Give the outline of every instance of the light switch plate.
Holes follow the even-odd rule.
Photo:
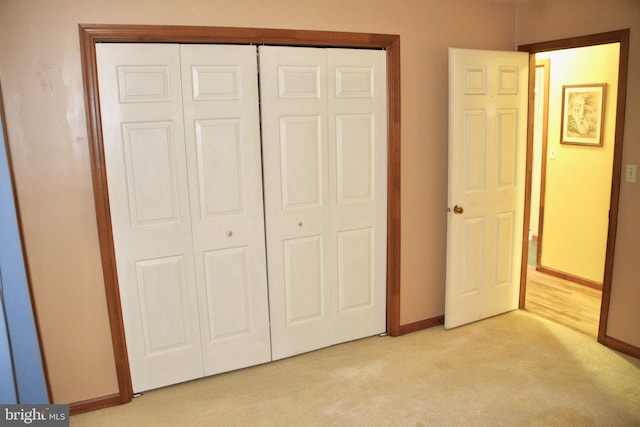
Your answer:
[[[625,181],[629,183],[636,183],[637,181],[637,165],[633,164],[627,164],[626,167],[625,177]]]

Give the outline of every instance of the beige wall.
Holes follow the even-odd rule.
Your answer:
[[[548,152],[555,151],[555,158],[547,157],[544,222],[541,263],[545,267],[602,284],[604,272],[609,214],[614,147],[619,53],[619,44],[615,43],[536,54],[536,59],[549,59],[550,63],[548,138]],[[607,83],[603,126],[603,147],[595,147],[561,144],[561,126],[563,85],[592,84]]]
[[[515,46],[515,5],[503,2],[471,0],[269,0],[174,0],[170,1],[90,0],[2,0],[0,7],[0,77],[5,98],[9,136],[30,272],[54,402],[76,402],[117,392],[102,279],[88,153],[77,25],[81,23],[168,24],[303,29],[401,34],[402,75],[402,273],[401,321],[404,325],[444,314],[447,168],[447,47],[513,50]]]
[[[640,81],[637,76],[640,69],[640,2],[636,0],[612,0],[605,2],[601,0],[531,0],[518,6],[518,44],[524,44],[630,28],[629,75],[627,85],[626,116],[623,155],[623,165],[640,163]],[[609,336],[640,348],[640,254],[639,246],[640,238],[640,222],[637,215],[640,210],[640,185],[621,181],[620,204],[608,328],[606,332]]]

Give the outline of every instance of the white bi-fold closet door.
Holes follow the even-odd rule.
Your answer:
[[[248,46],[151,44],[100,44],[96,46],[104,150],[119,288],[133,387],[140,391],[256,364],[385,331],[386,207],[386,111],[384,52],[365,52],[362,64],[347,50],[292,48],[260,48],[262,94],[258,94],[257,48]],[[261,152],[259,104],[261,98],[264,133]]]
[[[277,359],[331,345],[384,332],[386,328],[386,227],[387,215],[386,77],[385,52],[372,50],[326,49],[261,46],[259,50],[262,116],[264,181],[272,347],[273,358]]]
[[[247,47],[141,44],[98,44],[97,54],[105,159],[117,269],[125,331],[134,391],[141,391],[270,360],[266,272],[255,48]]]

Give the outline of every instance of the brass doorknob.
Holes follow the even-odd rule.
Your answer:
[[[463,206],[455,205],[453,209],[454,214],[463,214],[464,210]]]

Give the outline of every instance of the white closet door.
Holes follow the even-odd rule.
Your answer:
[[[330,261],[330,236],[328,232],[329,203],[328,172],[326,80],[326,51],[322,49],[261,46],[259,50],[262,115],[264,180],[272,347],[273,360],[331,345],[332,339],[329,323],[333,317],[327,265]]]
[[[195,267],[199,293],[200,320],[205,373],[209,375],[266,362],[271,358],[270,347],[263,209],[256,46],[182,45],[181,50],[185,128],[187,150]]]
[[[192,243],[180,76],[179,45],[135,44],[103,44],[96,45],[105,159],[119,285],[133,387],[137,392],[203,376],[203,371]]]
[[[272,344],[273,359],[277,359],[385,331],[386,281],[386,104],[384,52],[370,52],[284,47],[260,47],[260,71],[263,139],[263,157]]]
[[[385,332],[386,328],[387,156],[386,77],[386,52],[379,50],[327,49],[328,96],[328,138],[329,154],[330,222],[334,251],[331,258],[335,263],[337,295],[337,324],[334,342],[343,342]]]

